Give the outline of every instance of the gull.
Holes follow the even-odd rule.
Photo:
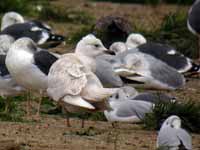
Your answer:
[[[9,105],[10,98],[11,100],[10,96],[14,96],[22,94],[25,92],[25,89],[16,83],[12,77],[11,76],[5,64],[5,62],[6,54],[10,47],[14,41],[14,40],[11,36],[5,35],[0,35],[0,95],[5,98],[6,96],[7,100],[5,100],[6,105],[5,108],[5,112],[7,112],[9,108],[8,103]]]
[[[164,122],[159,132],[157,139],[157,147],[163,149],[174,150],[178,150],[182,149],[187,150],[192,150],[192,140],[190,135],[185,130],[181,128],[181,119],[177,116],[173,115],[173,116],[168,117]]]
[[[81,39],[76,46],[75,53],[70,53],[64,55],[60,58],[51,66],[50,71],[48,75],[48,87],[47,91],[49,96],[54,100],[59,103],[61,103],[64,108],[69,112],[76,112],[81,110],[90,111],[98,111],[98,105],[104,104],[107,97],[108,97],[114,93],[119,89],[117,88],[104,88],[99,80],[94,73],[96,69],[95,57],[102,54],[108,50],[103,46],[102,42],[93,35],[89,34]],[[68,125],[69,127],[69,119],[67,116]]]
[[[133,87],[129,86],[125,86],[121,89],[124,89],[117,92],[119,93],[114,95],[120,98],[120,99],[124,99],[126,98],[130,100],[144,101],[149,102],[153,104],[155,104],[159,102],[166,102],[164,103],[175,102],[176,100],[177,99],[173,97],[166,94],[159,92],[161,93],[149,92],[140,92],[140,93]]]
[[[6,65],[8,70],[13,78],[16,82],[16,83],[25,88],[29,91],[41,94],[42,95],[45,95],[47,87],[47,75],[49,71],[50,67],[57,59],[57,57],[51,53],[47,51],[39,49],[34,42],[34,41],[29,38],[21,38],[17,40],[11,45],[11,46],[7,54],[6,59]],[[40,105],[42,98],[42,96],[41,96],[39,100],[39,102],[38,109],[36,117],[38,116],[39,118]],[[28,113],[29,115],[29,109],[28,111],[27,109]]]
[[[54,47],[64,42],[64,37],[60,35],[56,34],[54,34],[50,27],[47,25],[36,20],[30,21],[25,21],[21,15],[15,12],[9,12],[5,14],[2,20],[2,30],[0,33],[1,34],[7,34],[11,36],[16,40],[22,37],[26,37],[30,38],[36,43],[39,45],[43,46]]]
[[[157,59],[156,59],[150,55],[144,53],[138,52],[133,52],[127,51],[116,55],[116,56],[115,60],[111,62],[115,73],[131,81],[136,81],[143,84],[142,85],[142,86],[150,88],[168,90],[174,90],[180,88],[182,88],[185,84],[185,80],[184,76],[179,73],[174,69],[161,61]]]
[[[17,23],[24,23],[25,21],[23,17],[18,13],[12,11],[10,12],[5,13],[3,17],[2,16],[1,27],[1,31],[8,27],[9,26],[10,26]]]
[[[5,102],[6,103],[5,108],[5,112],[6,114],[9,108],[9,101],[12,99],[9,97],[14,96],[20,95],[26,92],[25,88],[24,88],[16,83],[14,79],[11,76],[5,64],[6,55],[1,55],[0,53],[0,96],[6,99]]]
[[[189,10],[188,15],[187,24],[187,28],[188,26],[189,31],[198,37],[198,44],[199,52],[198,57],[200,61],[200,26],[199,28],[200,22],[199,14],[200,12],[200,1],[198,0],[196,0]]]
[[[164,62],[170,66],[174,68],[179,72],[181,73],[185,73],[189,72],[193,73],[197,72],[198,74],[200,71],[200,66],[199,64],[195,64],[191,59],[185,56],[179,52],[175,50],[176,49],[168,45],[158,43],[148,42],[147,44],[147,40],[141,34],[135,33],[131,33],[127,39],[126,43],[120,42],[116,42],[111,45],[110,50],[116,54],[127,51],[128,50],[133,52],[137,51],[148,54]]]
[[[127,95],[129,92],[129,94],[132,93],[132,95],[136,95],[139,93],[135,90],[130,91],[126,91],[131,89],[123,86],[118,92],[112,95],[108,100],[108,105],[109,105],[108,109],[104,111],[104,114],[107,120],[111,122],[129,122],[136,123],[141,122],[143,118],[144,118],[146,113],[148,113],[152,111],[153,105],[152,103],[146,101],[142,101],[129,99],[130,96],[131,98],[131,95]]]
[[[159,102],[166,102],[164,103],[174,102],[174,98],[165,94],[161,93],[157,94],[158,93],[150,93],[148,92],[140,93],[134,88],[130,86],[125,86],[120,88],[117,93],[114,94],[109,98],[108,103],[107,110],[104,111],[104,114],[108,121],[115,122],[115,121],[130,122],[141,122],[144,118],[145,114],[151,112],[155,104]]]

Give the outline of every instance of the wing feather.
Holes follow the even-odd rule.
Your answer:
[[[60,59],[54,63],[50,70],[48,77],[48,87],[47,91],[50,96],[55,100],[58,100],[68,94],[74,96],[80,94],[83,88],[86,86],[87,82],[87,78],[86,76],[88,72],[87,71],[87,70],[81,62],[75,55],[71,54],[67,54],[63,56]]]

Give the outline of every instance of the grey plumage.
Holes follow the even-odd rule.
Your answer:
[[[109,61],[110,61],[112,56],[109,59],[109,56],[104,56],[106,55],[98,57],[96,59],[96,71],[95,73],[102,83],[103,85],[108,86],[121,87],[123,85],[123,81],[121,80],[120,76],[117,75],[114,71],[112,66]]]
[[[169,65],[169,66],[174,68],[178,71],[182,73],[189,71],[192,67],[192,60],[186,57],[182,54],[175,50],[175,48],[171,47],[172,46],[157,43],[149,42],[148,43],[138,46],[138,50],[141,52],[148,54],[164,62]]]
[[[60,35],[54,34],[51,31],[44,28],[40,28],[40,26],[34,22],[33,22],[29,21],[31,22],[20,23],[14,24],[9,26],[1,31],[0,34],[6,34],[11,36],[16,40],[20,38],[25,37],[31,38],[34,42],[40,45],[44,44],[45,43],[53,42],[60,43],[64,41],[64,37]]]
[[[153,105],[152,103],[146,101],[134,100],[130,99],[130,97],[137,95],[137,91],[133,88],[126,86],[128,87],[123,87],[116,93],[111,96],[108,101],[108,106],[111,108],[103,112],[108,121],[115,122],[113,121],[126,122],[141,122],[144,117],[146,113],[148,113],[152,111]]]
[[[125,69],[129,70],[125,76],[123,72],[123,76],[127,78],[132,80],[141,81],[153,87],[164,89],[174,89],[181,88],[185,83],[185,81],[184,76],[177,72],[177,71],[161,61],[156,59],[153,57],[149,55],[139,52],[135,51],[135,52],[130,51],[126,51],[117,55],[117,59],[121,61],[121,66],[114,63],[115,69],[113,70],[120,69]],[[135,77],[134,74],[138,74]],[[131,73],[132,74],[134,75],[132,77]]]
[[[134,97],[130,98],[136,100],[140,100],[149,102],[154,103],[162,102],[166,102],[166,103],[175,101],[175,98],[162,93],[140,93]]]
[[[183,129],[181,127],[181,121],[179,117],[177,116],[171,116],[167,118],[163,124],[159,132],[157,139],[157,147],[164,148],[170,150],[180,150],[181,148],[186,150],[191,150],[192,148],[191,136]]]

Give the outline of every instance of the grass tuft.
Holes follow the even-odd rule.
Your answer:
[[[84,11],[78,10],[73,9],[63,8],[58,7],[49,5],[49,6],[44,7],[39,15],[39,18],[45,20],[52,20],[58,22],[67,22],[74,23],[83,24],[87,25],[94,21],[94,17],[90,14]]]
[[[162,3],[162,2],[172,4],[177,4],[188,5],[193,3],[193,1],[189,0],[122,0],[124,1],[120,0],[92,0],[95,1],[99,2],[103,1],[107,1],[105,2],[109,1],[115,3],[132,3],[147,4],[156,5]]]
[[[2,98],[1,96],[0,101],[0,121],[9,121],[18,122],[22,122],[24,121],[22,117],[23,117],[25,113],[24,112],[22,108],[21,109],[20,105],[23,100],[23,98],[21,97],[17,97],[9,98],[9,103],[8,103],[9,105],[7,112],[5,112],[6,102],[7,101],[8,101],[8,99]]]
[[[182,121],[182,127],[191,132],[200,133],[200,104],[197,104],[193,102],[187,101],[189,102],[179,103],[178,102],[172,103],[164,103],[160,102],[156,104],[152,112],[152,113],[147,113],[144,119],[145,128],[148,129],[152,130],[153,129],[159,130],[161,126],[165,119],[172,115],[176,115],[180,117]]]
[[[198,40],[196,36],[195,36],[188,30],[187,25],[187,12],[182,11],[178,11],[174,13],[171,13],[164,18],[163,22],[160,27],[160,28],[154,31],[145,31],[145,30],[138,27],[136,27],[136,31],[137,31],[144,34],[144,36],[148,38],[149,41],[160,42],[158,43],[168,44],[174,47],[179,51],[185,55],[191,58],[197,58],[198,54]]]

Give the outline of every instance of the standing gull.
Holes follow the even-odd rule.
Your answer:
[[[9,97],[12,96],[16,96],[24,93],[25,92],[25,88],[22,87],[16,83],[14,79],[13,79],[8,71],[6,66],[5,63],[6,55],[0,55],[0,95],[1,97],[5,97],[6,101],[5,99],[6,106],[5,107],[5,112],[7,112],[9,108],[9,105],[8,105],[11,98]]]
[[[77,45],[74,53],[67,54],[63,55],[60,59],[53,64],[48,75],[48,87],[47,91],[50,97],[51,97],[56,101],[60,103],[64,103],[63,107],[64,106],[68,112],[76,112],[82,109],[95,111],[97,108],[96,104],[104,103],[107,97],[108,97],[114,93],[119,89],[115,88],[104,88],[99,80],[94,73],[96,66],[94,58],[108,50],[103,46],[101,41],[94,36],[90,34],[83,38]]]
[[[46,93],[47,85],[47,75],[51,66],[57,59],[55,56],[47,51],[42,50],[37,48],[35,44],[31,39],[27,38],[21,38],[13,43],[7,54],[6,59],[6,65],[11,75],[15,80],[18,84],[32,92],[40,93],[42,95]],[[40,105],[39,103],[38,109],[37,116],[39,116]],[[39,101],[41,104],[41,101],[42,97],[41,96]]]
[[[14,12],[10,12],[6,14],[5,14],[2,20],[2,29],[3,29],[0,33],[1,34],[7,34],[11,36],[16,40],[22,37],[26,37],[30,38],[36,43],[39,45],[46,45],[50,47],[54,47],[64,42],[64,37],[60,35],[56,34],[54,34],[50,27],[47,25],[38,21],[27,21],[21,20],[24,18],[19,14]]]
[[[173,150],[183,150],[181,149],[188,150],[192,150],[192,141],[191,137],[185,130],[181,128],[181,119],[177,116],[173,116],[175,115],[168,117],[163,124],[159,132],[157,139],[157,147],[162,149]]]

